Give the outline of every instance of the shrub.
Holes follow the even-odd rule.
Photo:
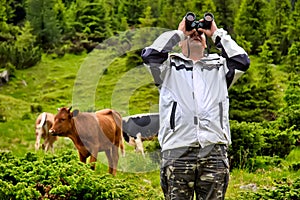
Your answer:
[[[247,168],[252,172],[254,172],[259,169],[263,169],[267,170],[271,168],[277,167],[281,164],[282,160],[282,159],[277,156],[272,157],[270,156],[258,156],[254,158],[251,158],[247,164]]]
[[[32,29],[29,22],[26,22],[23,28],[15,28],[17,33],[15,37],[17,39],[13,40],[11,39],[0,43],[0,58],[2,61],[0,67],[4,67],[9,63],[14,66],[18,69],[23,69],[34,66],[37,62],[41,60],[41,58],[42,50],[37,46],[35,46],[36,40],[34,36],[31,32],[32,32]]]
[[[254,158],[258,155],[260,155],[261,149],[265,144],[264,143],[264,138],[262,134],[262,130],[263,130],[259,123],[250,123],[242,122],[240,123],[236,121],[231,121],[231,127],[232,145],[231,145],[229,150],[230,164],[231,168],[245,168],[250,158]]]
[[[291,127],[285,130],[278,130],[278,122],[258,123],[249,123],[243,122],[231,121],[231,128],[232,144],[230,147],[229,152],[231,168],[247,168],[253,171],[253,168],[257,168],[255,158],[258,156],[264,156],[284,158],[294,149],[297,140],[299,139],[300,133],[294,130],[294,127]]]
[[[121,178],[114,177],[109,174],[97,174],[91,170],[89,164],[86,165],[80,162],[75,151],[69,150],[57,155],[49,154],[43,154],[44,158],[40,158],[36,153],[27,152],[23,158],[16,158],[9,152],[0,152],[0,199],[55,199],[81,199],[92,200],[96,199],[100,200],[109,199],[135,199],[142,196],[151,200],[155,194],[153,189],[143,186],[134,179],[129,178],[125,180]]]
[[[280,180],[275,180],[274,185],[272,188],[265,188],[261,189],[256,192],[245,191],[241,192],[240,193],[237,199],[241,200],[245,200],[252,199],[250,200],[270,199],[283,199],[296,200],[300,198],[300,178],[299,178],[294,181],[289,181],[288,179],[284,178]]]
[[[261,151],[262,155],[273,156],[277,155],[281,158],[283,158],[287,156],[292,150],[295,147],[296,141],[299,136],[298,132],[294,131],[294,127],[291,127],[287,129],[282,131],[273,127],[273,124],[269,124],[264,130],[262,134],[264,136],[265,140],[265,144],[262,149]]]

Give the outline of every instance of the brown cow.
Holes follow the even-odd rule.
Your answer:
[[[79,113],[78,109],[71,112],[71,108],[60,108],[58,112],[55,117],[54,123],[49,132],[55,135],[64,137],[68,137],[72,140],[78,151],[80,159],[82,162],[86,163],[87,158],[90,157],[90,163],[93,163],[91,167],[95,170],[95,163],[97,159],[98,152],[105,151],[108,160],[109,168],[109,173],[116,175],[117,166],[119,157],[119,153],[118,151],[120,146],[123,155],[124,157],[125,153],[122,131],[122,119],[120,114],[114,110],[108,109],[101,110],[94,113],[81,112]]]
[[[38,150],[40,146],[40,141],[42,137],[44,140],[44,142],[42,146],[46,153],[50,148],[53,154],[54,152],[54,148],[53,144],[57,139],[58,138],[57,136],[53,136],[49,134],[49,130],[53,124],[54,122],[54,116],[52,113],[42,112],[37,118],[35,124],[35,130],[36,136],[35,149]]]

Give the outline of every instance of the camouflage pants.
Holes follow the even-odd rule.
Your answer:
[[[161,186],[166,200],[192,200],[195,194],[197,200],[222,200],[224,199],[229,180],[229,165],[227,155],[227,146],[218,144],[203,148],[197,147],[187,147],[189,148],[171,150],[162,152],[162,159],[160,176],[161,180]]]

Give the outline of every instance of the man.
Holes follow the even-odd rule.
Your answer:
[[[160,128],[158,137],[162,150],[161,175],[161,186],[164,193],[165,199],[193,199],[194,193],[197,199],[224,199],[229,180],[229,164],[227,156],[227,149],[231,142],[228,113],[229,109],[228,89],[249,67],[250,61],[246,52],[232,40],[225,30],[217,28],[216,23],[212,21],[210,29],[202,29],[186,31],[185,17],[180,23],[177,30],[165,32],[156,39],[153,44],[142,51],[143,62],[148,66],[160,91],[159,107],[160,111]],[[204,34],[212,39],[216,46],[222,50],[221,56],[214,54],[204,55],[206,46],[206,39]],[[181,47],[182,53],[170,53],[177,43]]]

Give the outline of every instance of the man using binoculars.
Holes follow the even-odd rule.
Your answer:
[[[217,27],[212,14],[205,14],[203,19],[197,21],[192,13],[188,13],[179,24],[178,30],[167,31],[159,36],[152,45],[143,49],[142,56],[144,63],[149,67],[155,82],[160,91],[159,109],[160,115],[160,128],[158,137],[162,150],[161,173],[161,186],[164,193],[165,199],[180,199],[184,200],[191,199],[196,195],[196,199],[224,199],[229,180],[229,164],[227,154],[228,147],[231,143],[231,139],[229,123],[229,105],[228,90],[243,73],[249,68],[250,62],[248,55],[224,30]],[[217,48],[221,50],[221,54],[205,54],[206,42],[206,36],[211,38]],[[181,53],[171,53],[173,47],[178,44],[181,48]]]

